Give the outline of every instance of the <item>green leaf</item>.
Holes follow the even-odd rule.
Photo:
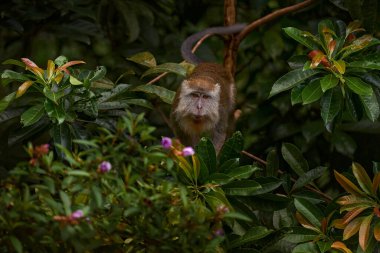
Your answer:
[[[69,82],[73,85],[81,85],[84,83],[82,82],[73,76],[70,75]]]
[[[277,176],[279,169],[279,160],[278,155],[276,149],[271,149],[273,150],[270,150],[266,158],[267,163],[266,166],[266,176]]]
[[[102,193],[100,189],[96,186],[94,184],[91,188],[91,194],[92,198],[94,201],[96,205],[96,207],[101,208],[103,203]]]
[[[142,74],[141,78],[145,78],[143,77],[153,74],[169,72],[167,73],[173,73],[177,74],[181,76],[186,76],[186,69],[182,66],[180,64],[174,63],[165,63],[151,68],[146,71]]]
[[[67,172],[67,175],[72,176],[88,177],[92,176],[91,175],[89,172],[80,170],[71,170]],[[74,160],[73,158],[72,160]]]
[[[240,159],[238,158],[234,158],[229,160],[228,160],[221,165],[220,166],[218,169],[220,172],[224,173],[228,173],[232,171],[239,166],[240,162]]]
[[[313,225],[317,228],[321,230],[321,222],[324,217],[324,215],[322,211],[316,206],[305,199],[301,199],[295,198],[294,203],[297,210],[300,213]]]
[[[71,213],[71,201],[69,195],[65,192],[61,190],[60,190],[59,194],[64,208],[65,214],[66,215],[70,215]]]
[[[283,29],[287,35],[295,40],[301,44],[312,50],[318,48],[318,44],[316,42],[317,39],[311,34],[300,30],[296,28],[292,27],[286,27],[288,28],[283,28]]]
[[[283,181],[280,179],[273,177],[259,177],[254,179],[254,181],[255,181],[261,185],[261,188],[254,192],[252,195],[258,195],[270,192],[276,189],[283,184]]]
[[[292,253],[320,253],[320,252],[315,243],[316,242],[309,242],[305,243],[299,244],[292,250]]]
[[[23,252],[23,248],[22,244],[18,238],[14,236],[9,236],[10,242],[11,240],[12,245],[17,253],[21,253]]]
[[[196,147],[196,152],[198,156],[205,164],[210,174],[216,172],[216,162],[217,164],[216,157],[216,153],[213,144],[209,138],[202,137],[201,139]]]
[[[212,173],[214,174],[209,174],[211,175],[207,178],[207,182],[214,183],[212,184],[224,185],[232,181],[231,177],[223,173]]]
[[[341,92],[339,88],[335,87],[337,88],[330,89],[322,96],[321,103],[321,116],[326,126],[331,123],[338,114],[340,112],[343,101],[343,97]]]
[[[233,212],[232,211],[225,213],[223,216],[223,218],[229,218],[241,220],[248,222],[252,222],[252,219],[249,217],[243,214],[237,212]]]
[[[25,63],[22,62],[18,60],[12,59],[7,59],[9,60],[4,60],[6,61],[2,62],[3,65],[7,65],[7,64],[11,65],[15,65],[21,67],[21,68],[25,68]]]
[[[376,191],[374,192],[372,192],[372,182],[367,173],[365,169],[358,163],[355,163],[355,161],[352,165],[352,169],[353,173],[359,184],[362,190],[369,194],[369,195],[374,194],[376,195]]]
[[[101,93],[101,96],[98,101],[100,103],[102,103],[106,101],[111,101],[115,99],[119,96],[126,95],[124,94],[128,91],[130,91],[131,85],[127,84],[119,84],[110,91],[105,92]]]
[[[374,91],[371,95],[361,95],[359,96],[365,110],[367,117],[373,122],[374,122],[379,118],[380,112],[380,107],[379,102],[375,93]],[[372,86],[371,89],[372,91]]]
[[[230,242],[229,247],[228,245],[229,249],[231,249],[236,248],[243,245],[254,242],[255,241],[263,238],[272,233],[272,230],[267,229],[266,227],[261,226],[257,226],[251,228],[242,236]]]
[[[222,164],[231,159],[238,158],[240,158],[240,155],[243,148],[244,142],[243,136],[242,135],[240,131],[233,133],[232,137],[227,140],[222,147],[222,148],[220,152],[219,159],[220,164]]]
[[[45,109],[43,104],[38,104],[33,106],[24,112],[21,116],[21,122],[23,125],[24,126],[28,126],[33,124],[40,120],[42,116],[44,116]]]
[[[44,95],[49,99],[55,103],[57,104],[59,100],[60,99],[64,96],[66,95],[65,90],[63,89],[55,91],[52,91],[50,88],[46,87],[43,90]]]
[[[129,60],[138,64],[146,66],[150,68],[157,66],[155,58],[150,52],[141,52],[127,58]]]
[[[259,167],[251,165],[246,165],[234,169],[228,173],[226,174],[231,178],[231,182],[233,180],[242,179],[246,179],[250,177],[254,172],[261,170]]]
[[[329,74],[325,76],[320,80],[321,87],[323,92],[325,92],[329,89],[334,88],[339,83],[339,79],[332,74]]]
[[[291,90],[291,104],[294,105],[300,103],[302,103],[302,92],[305,87],[305,85],[301,85],[303,84],[299,85],[298,85]]]
[[[285,160],[296,174],[299,176],[303,175],[305,172],[309,170],[309,167],[307,162],[304,157],[303,158],[301,151],[294,144],[288,143],[283,143],[282,146],[281,151],[282,155]]]
[[[317,242],[318,248],[319,248],[321,253],[324,253],[331,249],[332,242],[330,241],[324,242],[326,241],[319,241]]]
[[[305,227],[293,227],[290,233],[284,236],[286,237],[283,239],[292,243],[298,244],[304,242],[313,241],[319,234],[316,232],[312,230],[304,228]]]
[[[354,61],[350,63],[348,63],[347,67],[356,68],[362,68],[367,69],[380,70],[380,61],[374,62],[376,61],[369,61],[365,60],[367,61]]]
[[[98,81],[104,78],[106,74],[107,70],[106,71],[106,67],[102,66],[98,66],[95,71],[94,75],[91,77],[89,81],[92,82]]]
[[[3,112],[15,98],[16,94],[16,92],[13,92],[9,94],[0,100],[0,112]]]
[[[246,197],[241,197],[239,198],[243,198],[243,202],[248,204],[249,206],[253,207],[257,210],[269,212],[280,210],[287,208],[292,200],[289,198],[282,195],[280,195],[269,193],[265,193],[263,194]]]
[[[65,111],[62,107],[61,105],[54,104],[53,102],[49,100],[45,100],[44,107],[47,114],[50,118],[57,121],[58,125],[63,123],[65,121],[66,115]]]
[[[224,192],[228,195],[247,196],[251,196],[255,194],[255,192],[261,189],[261,185],[255,181],[251,180],[240,180],[242,181],[237,181],[226,184],[222,186]]]
[[[373,91],[371,85],[368,84],[361,80],[360,78],[356,77],[345,77],[345,82],[350,89],[355,93],[359,95],[367,96],[371,96],[373,93]]]
[[[71,138],[71,132],[68,124],[67,123],[63,123],[63,124],[53,126],[53,132],[52,130],[53,136],[53,140],[56,146],[56,150],[58,155],[60,158],[64,158],[66,153],[70,153],[71,152],[66,152],[60,148],[58,148],[59,146],[60,145],[66,149],[64,150],[71,150],[72,141]]]
[[[299,189],[308,184],[314,180],[320,177],[324,172],[327,168],[325,167],[317,167],[317,168],[307,171],[307,172],[298,178],[298,179],[293,186],[292,191]]]
[[[140,91],[145,93],[157,95],[163,102],[170,104],[172,104],[173,100],[174,100],[175,92],[172,91],[163,87],[155,85],[148,84],[146,85],[136,86],[138,87],[134,88],[134,91]]]
[[[320,79],[316,79],[314,80],[308,84],[306,86],[302,91],[302,97],[303,105],[311,103],[316,101],[320,99],[323,94],[320,83]]]
[[[1,78],[3,79],[7,79],[19,81],[25,81],[29,80],[29,78],[23,74],[21,73],[16,72],[11,70],[6,70],[2,73]]]
[[[309,78],[319,73],[319,71],[314,69],[306,70],[305,71],[301,69],[297,69],[289,72],[281,77],[273,84],[269,97],[271,97],[279,93],[290,89]]]

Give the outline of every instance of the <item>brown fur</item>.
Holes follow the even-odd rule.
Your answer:
[[[185,112],[180,111],[176,111],[179,103],[181,91],[183,83],[178,89],[173,103],[171,117],[173,127],[176,135],[184,145],[189,145],[194,146],[198,143],[200,138],[205,134],[211,137],[212,141],[218,153],[226,138],[233,131],[233,113],[235,102],[235,89],[233,81],[221,65],[213,63],[200,63],[186,79],[191,88],[200,92],[207,92],[214,89],[217,83],[220,87],[219,107],[214,109],[217,110],[218,122],[208,122],[208,117],[205,117],[205,121],[197,121],[185,116]],[[213,128],[209,131],[204,131],[204,129],[210,128],[210,124]]]

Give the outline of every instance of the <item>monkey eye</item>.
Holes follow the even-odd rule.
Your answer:
[[[194,93],[190,93],[190,96],[194,98],[197,98],[201,95],[199,93],[193,92]]]
[[[204,99],[208,99],[212,97],[209,95],[204,94],[203,97]]]

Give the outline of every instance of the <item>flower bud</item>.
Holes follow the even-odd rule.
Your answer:
[[[172,145],[172,141],[171,138],[167,137],[162,137],[161,144],[164,149],[170,149]]]
[[[103,161],[103,162],[99,164],[98,168],[98,172],[102,173],[106,173],[110,171],[112,167],[111,163],[107,161]]]
[[[182,150],[182,154],[185,158],[187,156],[191,156],[195,154],[195,152],[193,148],[191,147],[186,147]]]

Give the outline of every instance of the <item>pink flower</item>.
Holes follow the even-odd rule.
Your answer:
[[[98,168],[98,172],[102,173],[106,173],[110,171],[112,167],[111,163],[107,161],[103,161],[103,162],[99,164]]]
[[[161,144],[164,149],[170,149],[172,145],[172,141],[171,138],[167,137],[162,137]]]
[[[195,154],[195,152],[193,148],[191,147],[186,147],[182,150],[182,154],[185,158],[187,156],[191,156]]]
[[[82,218],[84,215],[83,211],[81,210],[77,210],[73,212],[70,217],[75,220]]]

